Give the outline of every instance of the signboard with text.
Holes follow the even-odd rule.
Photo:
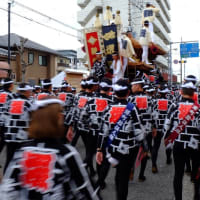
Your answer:
[[[180,54],[181,58],[186,58],[199,57],[199,43],[183,43],[181,44],[180,45]]]

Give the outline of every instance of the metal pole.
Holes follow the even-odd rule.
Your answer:
[[[173,75],[172,64],[172,44],[170,41],[170,85],[172,86],[173,79]]]
[[[10,65],[10,16],[11,2],[8,2],[8,62]]]
[[[182,56],[180,60],[181,60],[180,66],[180,70],[181,78],[180,82],[182,85]],[[182,42],[182,36],[181,38],[181,44]]]
[[[185,69],[186,65],[185,67],[186,63],[185,65],[186,62],[184,60],[184,80],[185,78]]]

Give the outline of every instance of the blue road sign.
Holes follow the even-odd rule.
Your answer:
[[[199,57],[199,43],[183,43],[181,44],[180,45],[180,52],[181,58],[197,57]]]

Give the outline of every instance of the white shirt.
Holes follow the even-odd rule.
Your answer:
[[[117,64],[115,60],[113,60],[111,67],[112,70],[113,68],[113,74],[114,76],[112,80],[113,82],[113,84],[117,82],[119,79],[123,78],[123,72],[121,68],[121,62],[119,58],[117,61]],[[115,66],[116,64],[116,68]]]

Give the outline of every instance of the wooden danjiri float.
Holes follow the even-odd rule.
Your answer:
[[[161,55],[165,55],[167,53],[158,45],[151,42],[149,45],[148,61],[153,64],[147,64],[142,61],[142,56],[143,50],[142,46],[133,36],[131,31],[131,27],[123,28],[122,22],[120,16],[120,11],[117,11],[115,19],[112,19],[112,15],[110,13],[109,6],[107,6],[106,14],[103,19],[107,21],[107,25],[103,26],[99,18],[98,12],[96,16],[96,20],[94,23],[94,27],[88,28],[83,29],[84,41],[84,47],[82,48],[85,52],[87,56],[88,62],[88,68],[91,70],[96,59],[96,52],[101,51],[106,58],[109,67],[112,62],[112,54],[116,51],[119,55],[121,61],[123,65],[123,58],[125,55],[122,54],[123,48],[128,48],[124,51],[129,52],[132,47],[135,52],[135,56],[131,54],[126,56],[128,58],[128,63],[126,69],[125,77],[129,78],[130,81],[135,78],[137,71],[144,73],[148,76],[152,75],[156,76],[154,62],[157,56]],[[109,73],[110,71],[108,66],[107,72],[107,76],[109,77]]]

